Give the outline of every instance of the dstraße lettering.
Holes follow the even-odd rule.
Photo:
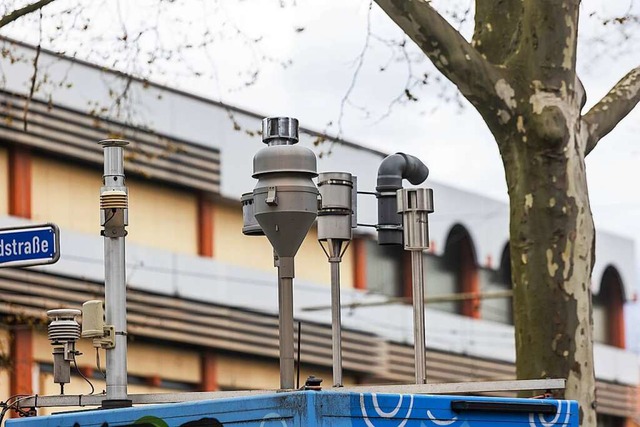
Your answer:
[[[35,236],[29,241],[17,241],[13,239],[7,242],[2,238],[0,238],[0,257],[5,256],[15,256],[37,254],[47,254],[49,249],[49,242],[38,237],[39,236]]]

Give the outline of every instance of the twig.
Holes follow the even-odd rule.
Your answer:
[[[340,103],[340,110],[338,120],[338,132],[337,139],[340,139],[343,133],[342,121],[344,116],[344,109],[355,86],[356,82],[364,61],[364,57],[368,49],[371,36],[371,15],[373,0],[370,0],[367,15],[367,31],[365,43],[357,59],[357,65],[348,88]]]
[[[28,5],[22,8],[16,10],[0,18],[0,28],[30,13],[40,10],[45,6],[54,1],[55,0],[41,0],[34,3]]]
[[[33,63],[33,76],[32,74],[30,89],[29,94],[26,100],[23,112],[23,128],[26,133],[28,129],[28,114],[30,103],[33,97],[35,90],[38,72],[38,64],[41,51],[42,33],[42,11],[43,10],[39,9],[39,40],[38,44],[36,48],[36,52],[35,57]]]

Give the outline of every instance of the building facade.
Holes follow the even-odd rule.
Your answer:
[[[111,136],[130,139],[125,165],[130,196],[127,259],[130,392],[225,390],[278,387],[277,295],[272,250],[266,238],[242,236],[241,194],[253,189],[252,157],[261,147],[259,131],[262,116],[42,51],[39,66],[48,73],[46,81],[30,99],[27,81],[35,51],[31,47],[5,40],[2,47],[21,60],[1,59],[4,86],[0,91],[0,226],[52,222],[61,227],[61,260],[56,264],[25,269],[0,269],[0,400],[15,394],[54,394],[51,348],[46,337],[46,310],[63,307],[78,308],[85,300],[102,299],[104,274],[98,200],[102,177],[102,151],[97,141]],[[443,298],[427,305],[427,374],[430,382],[513,379],[515,357],[511,309],[508,234],[508,205],[428,180],[426,185],[434,189],[435,213],[430,216],[431,246],[425,254],[427,297],[468,294],[466,299]],[[372,228],[359,226],[342,262],[343,303],[351,305],[343,311],[343,355],[346,384],[413,382],[412,306],[390,297],[409,297],[411,283],[409,256],[401,248],[377,246]],[[631,425],[640,415],[638,404],[639,365],[637,355],[625,350],[624,303],[635,298],[634,242],[624,237],[598,232],[593,284],[598,408],[602,425]],[[329,382],[331,365],[330,268],[312,227],[296,258],[295,312],[300,340],[301,378],[313,373]],[[332,152],[319,158],[318,171],[346,171],[358,176],[359,191],[373,192],[378,165],[387,154],[304,129],[300,142],[318,152]],[[80,342],[79,370],[100,390],[105,387],[98,358],[89,342]],[[358,199],[358,223],[376,223],[376,198],[363,194]],[[88,385],[75,375],[67,393],[88,392]]]

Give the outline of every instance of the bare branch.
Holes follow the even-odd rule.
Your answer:
[[[23,112],[23,129],[26,133],[28,130],[28,115],[30,103],[33,98],[35,91],[37,83],[37,79],[39,67],[39,59],[41,51],[42,35],[42,22],[43,16],[41,8],[39,11],[39,40],[38,44],[36,48],[36,52],[35,57],[33,63],[33,74],[31,80],[30,89],[29,94],[26,100]]]
[[[342,119],[343,121],[345,107],[353,90],[354,89],[361,69],[363,64],[365,55],[368,49],[371,36],[371,16],[372,0],[370,0],[367,16],[367,31],[364,45],[357,59],[356,67],[349,86],[341,101],[338,122],[338,133],[337,138],[341,138],[343,132]]]
[[[496,120],[495,110],[512,111],[512,105],[507,105],[503,98],[496,94],[496,83],[504,77],[498,68],[491,64],[475,49],[426,1],[408,0],[376,0],[376,2],[390,17],[418,46],[444,75],[458,87],[461,92],[481,113],[488,122]]]
[[[600,139],[613,130],[620,121],[629,114],[640,101],[640,66],[632,70],[617,83],[614,86],[607,95],[588,111],[583,117],[584,122],[587,124],[589,132],[589,138],[585,154],[589,154],[595,147]]]
[[[41,0],[15,10],[8,14],[0,18],[0,28],[18,19],[35,11],[42,9],[42,8],[56,0]]]

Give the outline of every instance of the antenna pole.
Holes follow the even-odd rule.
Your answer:
[[[124,165],[124,148],[129,141],[111,139],[100,141],[104,149],[104,165],[103,186],[100,193],[100,198],[102,234],[104,238],[105,276],[105,320],[107,325],[113,325],[115,333],[115,347],[106,350],[107,366],[106,377],[106,387],[107,399],[104,403],[104,408],[122,407],[131,406],[131,401],[127,397],[127,339],[126,294],[125,245],[126,227],[128,223],[128,196],[125,184]]]
[[[424,303],[424,284],[423,255],[421,250],[411,250],[412,274],[413,313],[414,317],[414,341],[415,363],[415,374],[416,384],[426,384],[426,349],[425,326]]]
[[[424,278],[423,251],[429,247],[428,214],[433,212],[433,194],[431,189],[423,188],[397,189],[397,212],[402,214],[404,249],[411,252],[412,270],[412,283],[414,326],[415,376],[416,384],[426,384],[426,348],[424,302]]]
[[[280,257],[278,261],[279,310],[280,356],[280,389],[294,389],[294,329],[293,306],[293,289],[294,261],[294,257]]]
[[[331,289],[332,331],[333,383],[334,387],[340,387],[343,385],[342,364],[341,328],[341,314],[340,291],[340,261],[330,261],[331,273]]]

